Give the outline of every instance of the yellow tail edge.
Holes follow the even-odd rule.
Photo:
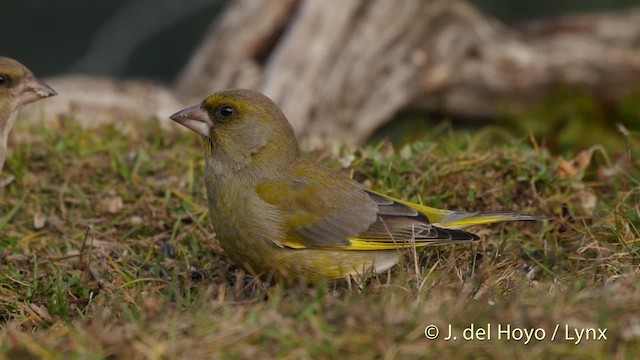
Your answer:
[[[479,225],[512,221],[536,221],[545,220],[542,217],[518,213],[500,212],[472,212],[468,213],[460,212],[451,212],[443,217],[432,225],[436,226],[455,229],[475,225]]]

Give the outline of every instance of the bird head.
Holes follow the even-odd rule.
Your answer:
[[[12,112],[18,109],[22,106],[47,97],[58,95],[52,88],[41,80],[34,76],[32,72],[20,63],[12,59],[4,57],[0,57],[0,99],[2,99],[2,110]]]
[[[219,157],[227,163],[237,169],[249,167],[274,167],[292,160],[299,154],[299,148],[290,124],[276,104],[263,94],[251,90],[233,89],[212,94],[200,103],[174,114],[170,118],[202,136],[204,143],[206,157]]]

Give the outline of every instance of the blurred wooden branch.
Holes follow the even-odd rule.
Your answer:
[[[62,115],[67,116],[72,115],[83,128],[93,128],[106,124],[115,123],[121,130],[130,131],[135,121],[145,121],[151,118],[158,118],[160,126],[176,131],[177,127],[167,117],[186,105],[178,100],[171,89],[148,81],[132,80],[119,80],[101,77],[77,75],[66,75],[61,77],[49,78],[45,80],[63,96],[53,97],[46,102],[22,109],[20,117],[26,121],[32,121],[37,122],[43,120],[50,122],[54,121]]]
[[[400,1],[372,0],[326,1],[300,0],[237,0],[230,7],[193,57],[177,82],[178,94],[195,101],[214,91],[232,87],[247,87],[263,91],[280,105],[299,136],[317,135],[359,143],[401,110],[411,108],[437,109],[455,115],[495,116],[504,108],[518,110],[535,103],[561,85],[586,89],[605,101],[614,101],[640,87],[640,7],[622,13],[567,16],[561,19],[545,20],[510,27],[478,11],[465,2],[456,0],[406,0]]]

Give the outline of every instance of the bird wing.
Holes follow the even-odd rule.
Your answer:
[[[434,225],[426,214],[415,209],[411,203],[401,203],[389,197],[369,191],[364,192],[378,205],[377,220],[356,237],[351,239],[351,246],[354,250],[402,248],[412,246],[421,246],[479,240],[479,237],[474,234],[460,230],[444,228]]]
[[[478,240],[477,236],[464,231],[440,228],[432,224],[427,216],[408,205],[378,194],[361,189],[353,183],[340,182],[325,186],[327,182],[304,179],[288,179],[286,180],[268,180],[259,184],[256,190],[262,199],[276,208],[283,219],[283,228],[287,229],[285,239],[278,242],[283,246],[294,248],[337,248],[345,250],[381,250],[455,242]]]
[[[286,231],[285,239],[279,241],[281,245],[293,248],[339,247],[344,248],[350,245],[349,238],[354,237],[368,228],[370,224],[376,221],[377,206],[365,193],[356,188],[345,187],[338,184],[334,186],[328,186],[322,182],[305,179],[288,179],[284,180],[270,180],[264,181],[257,186],[256,190],[259,196],[266,202],[276,207],[283,222],[282,226]]]

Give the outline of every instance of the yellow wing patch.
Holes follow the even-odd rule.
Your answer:
[[[452,211],[439,209],[427,206],[414,203],[382,194],[371,190],[367,190],[370,192],[377,195],[382,197],[387,198],[393,201],[410,207],[427,216],[431,223],[438,223],[447,215]]]

